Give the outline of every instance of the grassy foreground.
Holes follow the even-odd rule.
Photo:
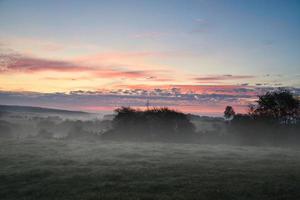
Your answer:
[[[268,199],[300,199],[300,151],[288,149],[248,147],[214,146],[191,144],[136,143],[90,142],[43,140],[1,140],[0,145],[0,199],[4,200],[9,199],[36,199],[40,200],[47,199],[68,199],[72,200],[81,199],[186,199],[208,200],[227,199],[233,200],[254,199],[259,200]]]

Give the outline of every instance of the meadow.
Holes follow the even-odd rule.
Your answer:
[[[240,200],[257,199],[255,200],[272,199],[292,200],[300,199],[300,149],[268,147],[232,146],[226,145],[210,145],[167,143],[139,143],[127,142],[87,141],[44,139],[2,139],[0,143],[0,200],[20,199],[25,200],[33,199],[44,200],[64,199],[68,200],[97,199],[154,199],[158,200],[179,199],[216,200],[221,199]]]

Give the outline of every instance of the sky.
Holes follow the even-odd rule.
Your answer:
[[[135,1],[119,0],[101,1],[53,0],[49,1],[29,0],[24,1],[12,0],[0,0],[0,104],[12,104],[49,107],[96,112],[109,112],[120,106],[145,107],[147,101],[153,106],[166,106],[180,111],[206,115],[221,115],[226,105],[231,105],[239,112],[246,112],[249,104],[253,103],[259,94],[281,87],[286,87],[296,94],[300,95],[300,0],[253,0],[249,1],[233,0],[189,0],[185,1],[167,0]]]

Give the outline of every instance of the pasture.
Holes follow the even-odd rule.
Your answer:
[[[29,139],[19,140],[13,139],[0,141],[0,200],[7,200],[17,199],[28,200],[34,199],[43,200],[61,199],[65,200],[114,199],[145,199],[166,200],[170,199],[225,200],[273,199],[292,200],[300,199],[300,150],[279,148],[238,146],[161,143],[142,143],[120,142],[47,140]]]

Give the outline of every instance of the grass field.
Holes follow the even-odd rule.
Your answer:
[[[30,140],[0,140],[0,200],[13,199],[36,199],[40,200],[47,199],[67,199],[71,200],[84,199],[178,199],[213,200],[224,199],[237,200],[252,199],[259,200],[268,199],[300,200],[300,151],[291,149],[227,146],[214,146],[191,144],[136,143],[120,143],[95,141],[89,142],[45,140]]]

